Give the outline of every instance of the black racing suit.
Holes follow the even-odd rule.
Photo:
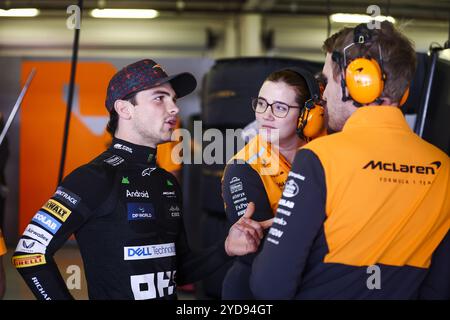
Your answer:
[[[176,284],[192,283],[214,271],[228,260],[223,242],[198,254],[192,253],[187,242],[183,220],[181,190],[175,178],[163,169],[156,167],[156,149],[136,145],[114,138],[110,148],[88,164],[81,166],[65,178],[49,201],[36,214],[20,239],[12,261],[37,298],[42,299],[68,299],[72,298],[53,259],[53,255],[74,232],[82,255],[90,299],[176,299]]]

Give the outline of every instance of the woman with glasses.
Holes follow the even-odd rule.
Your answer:
[[[252,218],[258,221],[272,219],[277,211],[283,210],[283,206],[289,207],[289,203],[278,204],[294,157],[298,149],[306,143],[297,132],[302,109],[306,102],[311,100],[312,96],[310,91],[314,91],[315,99],[319,98],[318,87],[313,76],[306,71],[293,68],[274,72],[267,77],[259,91],[258,97],[252,100],[252,105],[255,115],[258,131],[254,138],[230,160],[225,169],[222,184],[222,192],[227,218],[231,224],[237,221],[245,212],[247,205],[251,202],[255,203],[255,211]],[[222,299],[253,299],[249,286],[249,280],[252,264],[255,254],[250,254],[235,259],[224,280],[222,290]]]

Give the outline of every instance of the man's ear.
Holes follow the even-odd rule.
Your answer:
[[[116,100],[114,104],[114,108],[117,113],[119,117],[127,120],[131,119],[131,110],[133,106],[129,101],[123,100]]]

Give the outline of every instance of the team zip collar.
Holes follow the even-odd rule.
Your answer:
[[[343,131],[355,128],[365,128],[369,127],[390,128],[397,128],[408,131],[412,131],[408,125],[404,116],[400,108],[393,106],[365,106],[357,109],[349,118],[344,126]]]
[[[131,162],[144,163],[156,166],[156,156],[157,150],[155,148],[139,145],[134,144],[114,137],[110,146],[109,149],[111,152]]]

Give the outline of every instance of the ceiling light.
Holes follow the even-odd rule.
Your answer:
[[[394,18],[391,16],[378,16],[374,17],[367,15],[357,14],[353,14],[335,13],[337,14],[332,14],[330,17],[332,22],[343,23],[367,23],[371,21],[372,20],[379,21],[381,22],[386,20],[392,23],[396,22]]]
[[[155,18],[159,15],[158,11],[151,9],[95,9],[91,11],[91,16],[95,18],[109,18],[142,19],[148,19]]]
[[[0,17],[34,17],[38,15],[39,14],[39,10],[35,8],[18,8],[14,9],[7,9],[9,10],[0,9]]]

